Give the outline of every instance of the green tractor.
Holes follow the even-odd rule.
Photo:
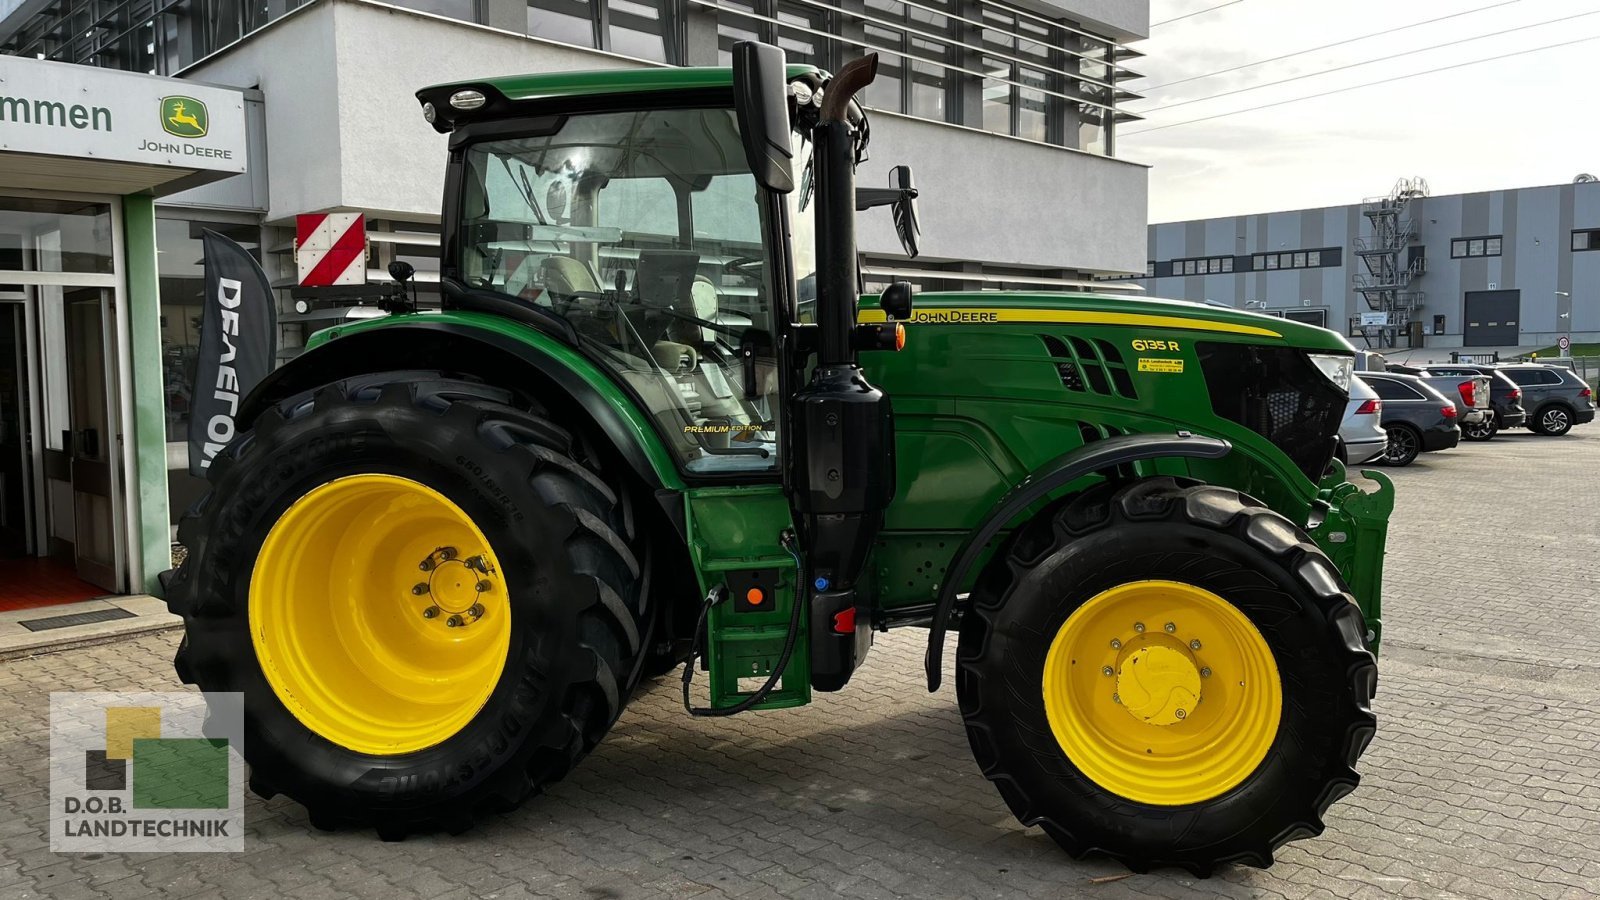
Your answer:
[[[870,129],[855,96],[876,73],[870,55],[831,76],[746,42],[728,67],[586,72],[475,80],[420,90],[425,118],[449,140],[440,261],[443,310],[418,312],[391,294],[389,315],[326,329],[254,391],[240,409],[240,435],[209,468],[210,492],[181,523],[188,562],[167,577],[166,596],[187,627],[174,666],[204,691],[243,692],[251,790],[302,802],[316,827],[372,827],[385,840],[434,829],[457,833],[559,780],[602,740],[641,683],[682,665],[684,706],[704,717],[792,707],[846,687],[882,629],[926,627],[928,688],[941,684],[948,628],[958,630],[953,668],[961,715],[979,766],[1023,824],[1039,826],[1072,855],[1104,853],[1134,868],[1270,865],[1275,847],[1322,831],[1324,812],[1359,783],[1354,765],[1373,735],[1382,551],[1393,488],[1357,489],[1334,458],[1354,352],[1336,333],[1291,321],[1198,304],[1085,293],[913,293],[904,282],[862,302],[855,213],[888,206],[909,252],[916,252],[916,188],[904,167],[881,189],[855,185]]]

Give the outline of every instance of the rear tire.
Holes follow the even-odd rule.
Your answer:
[[[179,538],[190,553],[167,589],[169,607],[184,618],[186,634],[174,663],[180,678],[207,691],[242,691],[251,789],[265,797],[281,792],[303,804],[317,827],[372,826],[386,840],[421,831],[463,831],[483,814],[508,810],[562,776],[596,745],[622,711],[642,642],[641,573],[623,488],[606,481],[578,438],[533,410],[514,404],[509,392],[428,372],[392,372],[353,378],[290,398],[268,410],[218,457],[209,474],[212,490],[180,523]],[[350,476],[416,484],[454,504],[486,539],[497,568],[493,582],[506,612],[503,668],[481,675],[485,695],[478,710],[456,709],[464,724],[442,726],[437,742],[390,753],[328,735],[312,699],[282,693],[285,661],[267,655],[251,610],[267,588],[251,584],[263,556],[284,552],[288,571],[343,564],[352,569],[349,594],[329,591],[324,622],[276,621],[280,628],[332,626],[367,597],[394,604],[393,622],[387,610],[357,613],[392,631],[443,627],[436,613],[424,624],[408,602],[446,604],[419,588],[388,600],[385,547],[371,547],[372,569],[362,569],[321,546],[264,549],[274,528],[295,504]],[[359,657],[342,636],[296,652],[293,664],[325,672]],[[388,556],[415,581],[420,563],[395,546]],[[347,529],[339,547],[361,546],[366,531]],[[401,697],[385,720],[404,720],[408,708]],[[373,675],[380,688],[401,675]],[[384,508],[397,511],[415,498],[403,498]],[[390,532],[387,539],[401,545],[409,535]],[[383,725],[365,725],[381,741]]]
[[[1464,424],[1460,427],[1463,439],[1474,442],[1485,442],[1493,439],[1499,431],[1498,417],[1491,413],[1483,422]]]
[[[1531,417],[1531,429],[1537,433],[1546,436],[1564,436],[1572,429],[1575,415],[1571,409],[1562,404],[1556,403],[1544,407]]]
[[[1408,425],[1402,424],[1387,426],[1388,444],[1383,455],[1374,461],[1387,466],[1403,467],[1411,464],[1421,452],[1422,438],[1420,432]]]
[[[1038,825],[1075,858],[1099,852],[1137,871],[1176,865],[1203,877],[1227,862],[1267,867],[1283,842],[1322,833],[1325,809],[1358,786],[1355,763],[1374,734],[1375,661],[1365,646],[1363,618],[1330,560],[1291,522],[1230,489],[1152,477],[1115,491],[1104,485],[1076,497],[1018,529],[982,572],[961,625],[956,686],[970,744],[981,768],[1023,825]],[[1110,621],[1124,632],[1109,646],[1103,633],[1060,653],[1080,611],[1090,614],[1103,599],[1129,589],[1151,591],[1158,597],[1172,585],[1175,598],[1204,594],[1223,603],[1225,616],[1243,616],[1275,660],[1282,710],[1274,733],[1260,718],[1227,718],[1229,705],[1249,692],[1231,687],[1246,669],[1210,671],[1228,659],[1228,640],[1213,640],[1200,613],[1173,612],[1174,635],[1161,618],[1149,618],[1148,632],[1133,625],[1136,606],[1113,607]],[[1169,660],[1191,645],[1200,676],[1187,718],[1181,708],[1163,723],[1118,717],[1137,704],[1115,697],[1098,710],[1099,693],[1130,689],[1101,670],[1127,664],[1126,653],[1176,638]],[[1076,758],[1060,735],[1058,694],[1049,678],[1068,672],[1067,703],[1088,721]],[[1225,740],[1166,756],[1167,741],[1200,740],[1233,729],[1262,756],[1224,756]],[[1110,768],[1096,762],[1096,752],[1116,748],[1114,734],[1132,722],[1139,742],[1163,747],[1163,756],[1126,750]],[[1126,796],[1146,789],[1189,795],[1172,805]],[[1232,777],[1209,781],[1209,765],[1230,760]],[[1107,787],[1131,771],[1137,791]],[[1197,770],[1190,783],[1179,780],[1175,766]],[[1138,682],[1159,666],[1148,658]],[[1206,633],[1204,649],[1187,638]],[[1092,699],[1076,692],[1087,683]]]

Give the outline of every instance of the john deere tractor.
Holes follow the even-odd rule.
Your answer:
[[[743,43],[729,68],[646,69],[495,78],[421,89],[422,115],[449,139],[437,311],[389,298],[394,314],[326,329],[242,404],[240,435],[210,467],[210,491],[179,527],[188,561],[167,580],[169,603],[187,625],[176,671],[206,691],[243,692],[251,790],[299,800],[317,827],[370,827],[387,840],[422,831],[458,832],[559,780],[602,740],[641,683],[682,665],[684,706],[702,717],[795,707],[847,687],[880,630],[925,627],[927,686],[940,686],[951,628],[959,709],[979,767],[1023,824],[1038,825],[1073,856],[1102,852],[1135,868],[1270,864],[1275,847],[1321,831],[1327,807],[1358,785],[1354,766],[1373,735],[1381,562],[1392,489],[1359,490],[1333,458],[1354,352],[1337,334],[1301,323],[1205,305],[1088,293],[922,293],[902,282],[862,299],[855,214],[885,206],[914,253],[918,189],[904,167],[884,187],[855,184],[870,130],[855,96],[875,75],[871,55],[829,74],[786,63],[777,47]]]

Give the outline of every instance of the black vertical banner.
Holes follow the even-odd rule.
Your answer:
[[[234,437],[240,401],[273,369],[276,352],[276,308],[269,281],[256,260],[235,241],[209,230],[203,232],[204,262],[204,302],[189,431],[189,471],[202,477],[216,456]]]

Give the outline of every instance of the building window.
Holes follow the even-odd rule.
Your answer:
[[[529,35],[578,46],[597,47],[597,20],[595,10],[591,0],[528,0],[527,15],[527,30]]]
[[[1581,251],[1600,250],[1600,229],[1587,229],[1572,231],[1571,247],[1572,251]]]
[[[671,7],[664,4],[650,5],[632,0],[606,0],[608,20],[606,49],[621,54],[661,62],[675,61],[669,53],[668,35],[672,34],[667,22]]]
[[[1464,258],[1494,256],[1500,256],[1502,247],[1502,235],[1452,239],[1451,244],[1451,258]]]

